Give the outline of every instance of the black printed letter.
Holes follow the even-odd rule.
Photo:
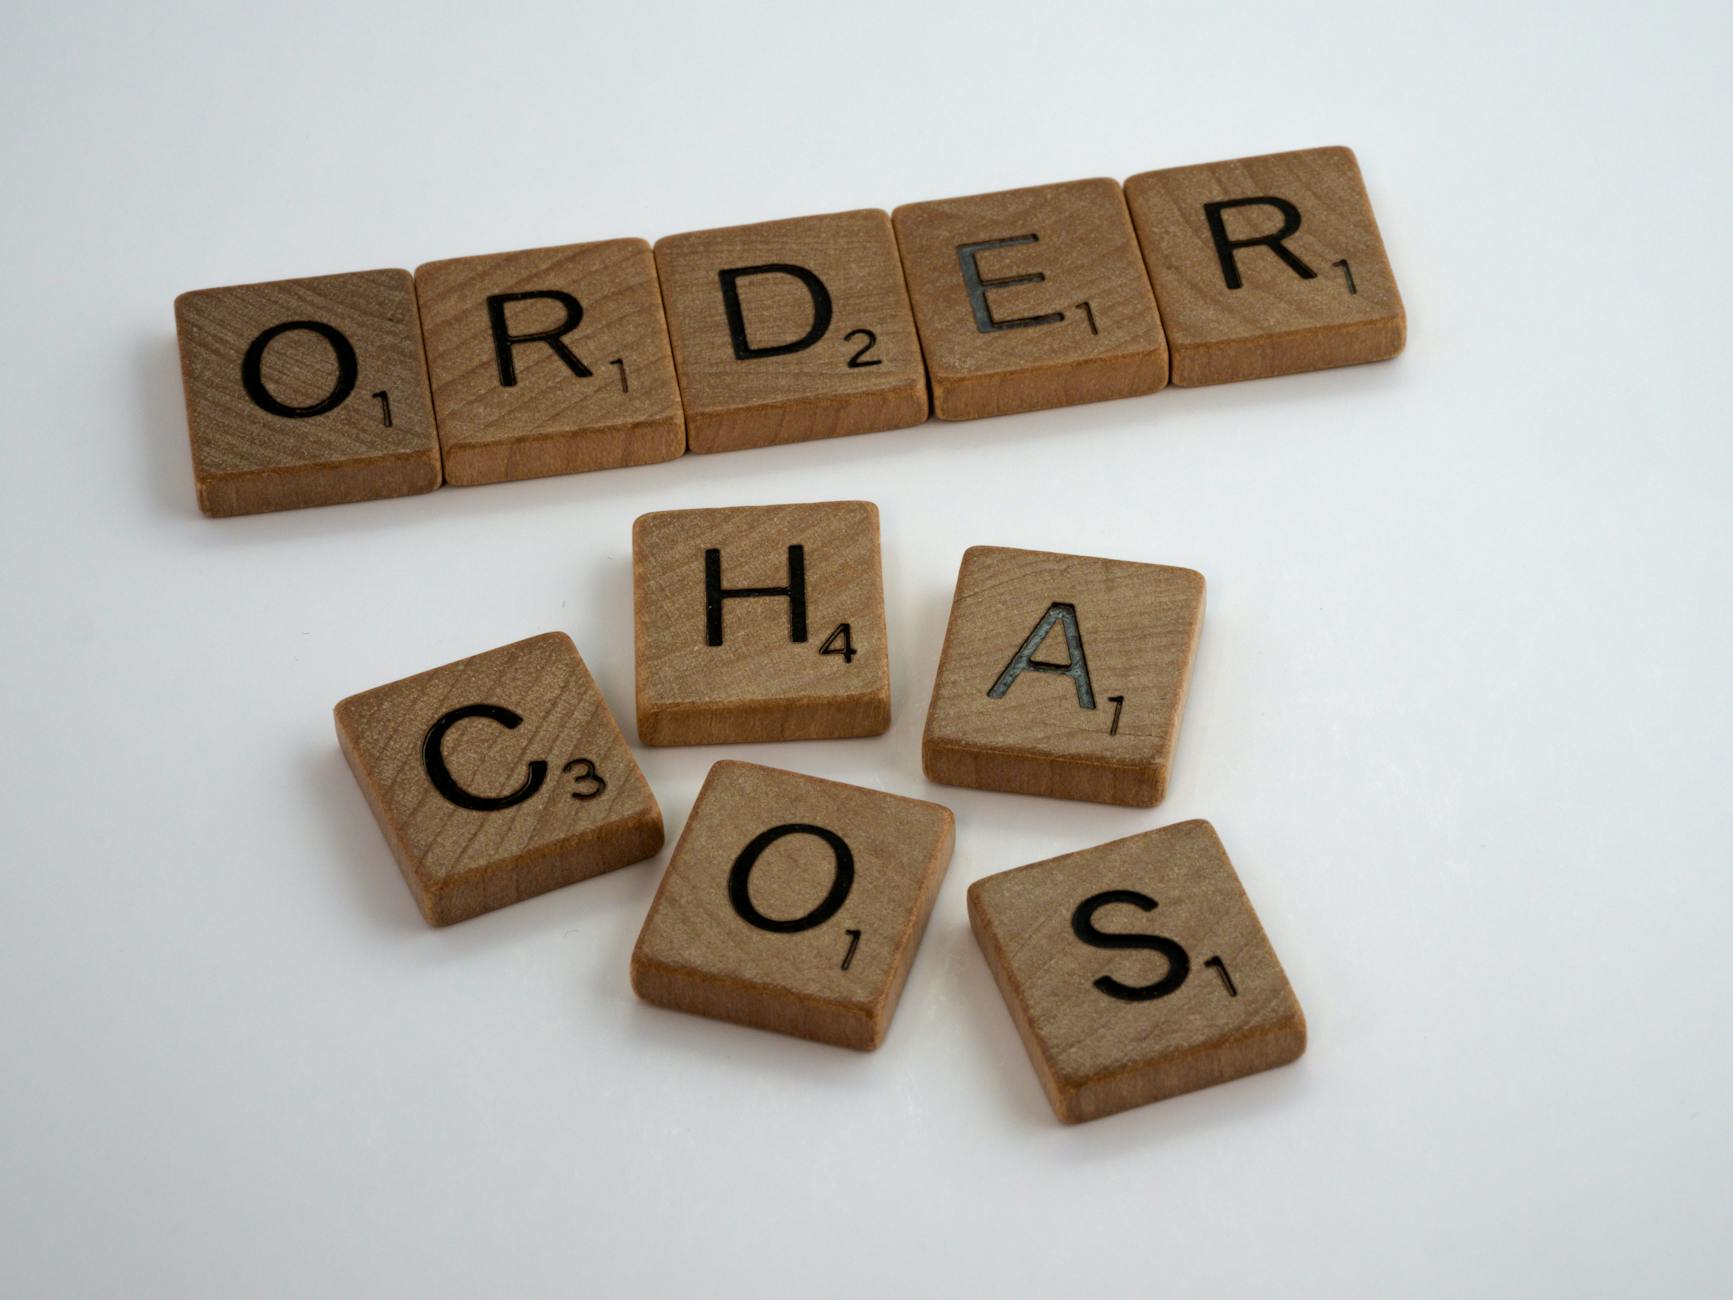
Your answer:
[[[999,320],[995,319],[987,299],[987,289],[1044,282],[1044,273],[989,279],[983,278],[976,259],[979,252],[990,249],[1038,242],[1038,235],[1030,234],[1017,237],[960,245],[957,254],[979,332],[986,333],[1013,328],[1039,326],[1064,321],[1064,312]]]
[[[723,602],[729,597],[786,597],[790,603],[790,640],[795,643],[804,643],[807,639],[806,598],[804,547],[798,543],[787,547],[789,583],[786,587],[757,587],[729,589],[722,587],[721,552],[716,547],[705,550],[706,638],[708,646],[720,646],[724,643],[723,628]]]
[[[242,380],[244,389],[254,404],[268,413],[287,418],[302,418],[322,415],[339,407],[354,389],[358,376],[358,362],[353,346],[341,331],[327,323],[315,321],[289,321],[266,329],[255,338],[245,353],[242,364]],[[306,330],[324,338],[334,353],[338,372],[332,391],[323,400],[304,406],[292,406],[279,401],[268,392],[263,382],[262,367],[265,352],[270,343],[280,335],[297,330]]]
[[[790,264],[773,263],[741,268],[722,269],[718,273],[729,330],[736,359],[745,360],[787,355],[811,347],[824,337],[832,322],[832,301],[826,286],[818,276],[806,268]],[[812,300],[813,321],[805,335],[789,343],[754,347],[748,341],[738,284],[740,278],[763,274],[780,274],[794,277],[806,288]]]
[[[816,825],[791,823],[777,826],[759,834],[743,849],[734,862],[728,879],[728,895],[733,908],[740,917],[757,928],[776,933],[794,933],[814,928],[835,916],[847,899],[854,879],[854,859],[848,844],[835,832]],[[764,850],[777,840],[791,834],[808,834],[823,840],[832,850],[835,861],[834,879],[830,890],[817,906],[803,916],[787,920],[772,919],[763,915],[752,902],[749,888],[751,871]]]
[[[1302,279],[1316,278],[1316,273],[1281,242],[1297,233],[1301,224],[1301,214],[1293,204],[1279,197],[1253,197],[1205,203],[1204,208],[1227,288],[1233,290],[1243,286],[1234,250],[1256,246],[1266,246]],[[1282,216],[1283,224],[1275,233],[1234,241],[1228,237],[1222,215],[1223,210],[1247,206],[1267,206],[1275,208]]]
[[[518,383],[512,348],[526,343],[545,342],[578,378],[589,378],[593,372],[563,343],[563,336],[576,329],[583,318],[583,306],[573,295],[559,290],[542,290],[489,295],[486,299],[501,386],[513,387]],[[505,307],[509,303],[536,299],[552,301],[565,308],[565,320],[550,328],[525,334],[511,334],[506,319]]]
[[[1056,602],[1050,606],[987,693],[992,700],[1004,697],[1018,676],[1026,670],[1064,675],[1073,679],[1079,708],[1091,710],[1096,707],[1075,608],[1072,604]],[[1034,656],[1056,623],[1063,623],[1069,661],[1063,664],[1034,660]]]
[[[1149,1001],[1171,994],[1183,984],[1189,974],[1190,960],[1186,950],[1176,942],[1160,935],[1109,933],[1097,929],[1093,921],[1094,913],[1103,906],[1119,903],[1130,904],[1146,912],[1154,910],[1158,905],[1154,899],[1133,890],[1109,890],[1091,896],[1078,905],[1072,916],[1073,933],[1085,944],[1105,949],[1145,949],[1161,953],[1168,961],[1168,969],[1161,979],[1150,985],[1128,985],[1109,976],[1102,976],[1093,981],[1094,986],[1107,995],[1124,1001]]]
[[[517,728],[523,721],[522,717],[509,709],[489,704],[474,704],[452,710],[440,717],[425,734],[422,750],[424,766],[435,789],[448,801],[461,808],[486,812],[509,808],[530,798],[539,790],[547,774],[547,763],[541,759],[528,763],[528,774],[518,789],[504,796],[492,797],[472,794],[458,785],[447,767],[442,751],[442,742],[448,730],[458,722],[472,718],[488,719],[509,730]]]

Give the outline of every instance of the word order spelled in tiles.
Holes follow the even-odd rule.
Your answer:
[[[429,924],[444,925],[651,857],[664,844],[661,810],[570,637],[549,632],[346,698],[334,710],[340,744]]]
[[[1337,146],[1142,173],[1125,181],[1125,191],[1167,332],[1174,384],[1184,386],[1237,381],[1386,359],[1400,352],[1406,339],[1404,310],[1355,157]]]
[[[1307,1025],[1297,1000],[1213,827],[1206,821],[1189,821],[984,878],[967,891],[971,925],[1055,1111],[1065,1123],[1092,1119],[1292,1062],[1305,1051]]]
[[[200,508],[208,515],[227,516],[429,492],[441,484],[441,466],[413,282],[407,270],[380,270],[187,292],[175,305],[196,487]]]
[[[889,668],[876,506],[867,502],[826,503],[659,512],[639,517],[633,531],[637,712],[640,741],[650,746],[855,737],[882,734],[890,724]]]
[[[1118,184],[1097,179],[900,206],[892,216],[932,384],[934,413],[941,419],[965,419],[1152,393],[1166,386],[1168,366],[1162,327]]]
[[[688,446],[695,453],[715,452],[905,427],[927,419],[926,375],[888,216],[880,210],[862,210],[675,235],[658,240],[655,249],[687,423]]]
[[[631,958],[632,983],[639,996],[654,1004],[861,1050],[874,1049],[883,1041],[949,862],[954,840],[953,816],[941,805],[741,762],[723,761],[712,766],[664,875]]]
[[[950,785],[1149,807],[1163,797],[1183,710],[1189,673],[1202,621],[1205,587],[1201,574],[1183,568],[997,547],[973,547],[963,557],[923,739],[923,768],[930,779]]]
[[[433,262],[419,267],[415,275],[447,482],[468,485],[674,460],[685,451],[684,426],[653,257],[644,240],[617,240]]]

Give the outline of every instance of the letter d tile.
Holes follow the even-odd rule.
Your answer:
[[[715,452],[905,427],[924,422],[928,412],[926,376],[889,219],[881,210],[864,210],[669,236],[654,245],[692,452]]]

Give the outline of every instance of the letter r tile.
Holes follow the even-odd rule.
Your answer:
[[[447,482],[468,485],[668,461],[684,454],[686,439],[651,247],[642,239],[615,240],[438,261],[418,266],[415,276]]]
[[[974,788],[1145,807],[1159,803],[1166,789],[1204,608],[1204,579],[1190,569],[999,547],[973,547],[963,557],[923,739],[923,768],[932,781]]]
[[[660,512],[639,517],[633,531],[637,712],[640,742],[658,746],[881,735],[890,724],[889,668],[876,506],[866,502],[825,503]]]
[[[655,855],[664,843],[661,812],[611,713],[569,637],[549,632],[346,698],[334,710],[340,745],[426,919],[432,925],[446,925]]]
[[[949,862],[954,840],[954,817],[938,804],[736,761],[713,765],[686,822],[631,956],[631,979],[638,996],[657,1005],[860,1050],[873,1050],[883,1041]]]
[[[674,235],[659,240],[654,248],[686,417],[690,451],[715,452],[905,427],[925,421],[928,410],[926,375],[889,219],[881,210],[861,210]]]
[[[1167,356],[1161,323],[1119,185],[1098,178],[897,207],[893,221],[932,385],[934,412],[940,419],[968,419],[1153,393],[1167,383]]]
[[[1167,330],[1175,386],[1192,386],[1251,379],[1386,359],[1400,352],[1405,342],[1405,314],[1355,156],[1346,148],[1330,147],[1146,172],[1125,181],[1125,192]]]

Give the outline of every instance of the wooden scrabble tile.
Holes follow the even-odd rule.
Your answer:
[[[905,427],[927,419],[926,376],[889,220],[880,210],[862,210],[675,235],[658,240],[655,249],[686,416],[689,448],[694,452],[716,452]]]
[[[549,632],[346,698],[334,708],[338,739],[428,923],[442,926],[651,857],[664,844],[661,812],[612,715],[569,637]]]
[[[1068,1124],[1093,1119],[1289,1063],[1306,1049],[1306,1024],[1298,1002],[1212,825],[1196,819],[987,877],[972,884],[967,894],[970,923],[1057,1116]]]
[[[640,742],[657,746],[756,741],[840,738],[879,735],[890,725],[889,661],[882,588],[877,507],[867,501],[659,512],[637,518],[633,533],[637,713]]]
[[[967,419],[1152,393],[1167,383],[1167,354],[1161,324],[1118,185],[1103,178],[900,206],[892,216],[932,387],[934,411],[940,419]]]
[[[1126,196],[1167,331],[1174,385],[1188,386],[1237,381],[1386,359],[1401,351],[1405,338],[1404,310],[1354,154],[1348,148],[1332,147],[1146,172],[1125,181]]]
[[[678,458],[685,450],[684,424],[650,244],[637,238],[430,262],[418,268],[415,277],[447,482],[468,485],[651,463]]]
[[[1189,569],[998,547],[973,547],[963,558],[923,739],[923,767],[930,780],[966,787],[1149,807],[1164,795],[1204,607],[1204,579]]]
[[[381,270],[187,292],[177,298],[175,306],[197,493],[201,510],[214,517],[431,492],[441,484],[441,467],[412,277],[404,270]]]
[[[950,858],[955,835],[952,813],[940,805],[747,763],[722,760],[710,770],[660,884],[631,959],[632,985],[640,997],[658,1005],[864,1051],[883,1042]]]

